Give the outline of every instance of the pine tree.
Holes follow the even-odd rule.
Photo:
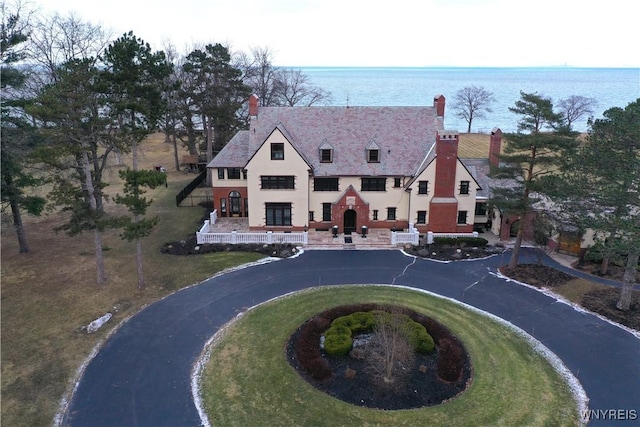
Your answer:
[[[590,122],[590,130],[585,144],[578,149],[574,156],[569,157],[560,174],[549,179],[553,190],[550,194],[556,206],[559,218],[576,226],[581,230],[592,230],[595,234],[595,239],[606,261],[611,256],[626,256],[626,264],[620,298],[616,307],[621,310],[629,310],[632,292],[636,278],[640,248],[640,98],[623,109],[616,107],[604,111],[603,118]]]
[[[535,211],[534,206],[539,200],[539,194],[545,191],[542,178],[555,171],[563,160],[564,156],[576,147],[575,134],[558,132],[561,127],[562,115],[554,113],[552,101],[537,94],[521,92],[521,97],[510,110],[521,117],[517,127],[517,133],[510,133],[505,135],[506,144],[500,160],[502,165],[495,173],[496,177],[507,179],[511,185],[493,188],[492,203],[508,216],[519,219],[520,224],[508,268],[516,268],[524,236],[524,224],[530,220]]]
[[[1,185],[0,193],[3,206],[8,205],[11,211],[14,227],[16,231],[20,253],[26,253],[30,251],[22,218],[23,210],[33,215],[40,215],[46,203],[44,197],[29,195],[30,190],[42,184],[42,180],[35,177],[26,167],[29,157],[39,141],[33,127],[25,116],[24,107],[27,102],[22,92],[26,77],[22,71],[13,65],[25,58],[22,47],[28,39],[29,33],[28,24],[18,10],[9,10],[3,3],[2,12],[2,21],[0,30],[1,84],[0,100],[1,104],[0,133]]]
[[[109,115],[118,125],[115,137],[122,145],[131,149],[133,157],[132,171],[121,172],[121,176],[125,181],[125,196],[116,197],[116,202],[125,204],[133,216],[129,220],[122,223],[124,227],[123,238],[130,241],[135,241],[138,276],[138,289],[144,289],[142,250],[142,238],[147,236],[155,225],[156,220],[145,219],[144,214],[149,202],[140,196],[142,192],[141,186],[155,188],[160,177],[163,183],[167,176],[158,177],[155,171],[138,171],[137,153],[139,144],[156,129],[166,110],[167,105],[162,95],[166,80],[171,73],[171,65],[167,62],[163,52],[152,52],[149,45],[129,32],[115,41],[106,49],[103,59],[105,68],[101,75],[108,97]]]

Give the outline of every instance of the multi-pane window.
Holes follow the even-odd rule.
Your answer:
[[[470,182],[468,181],[461,181],[460,184],[460,194],[469,194],[470,184]]]
[[[418,184],[418,194],[428,194],[428,191],[429,181],[419,181]]]
[[[241,168],[227,168],[227,175],[228,179],[240,179]]]
[[[361,191],[386,191],[386,178],[361,178]]]
[[[295,189],[295,176],[261,176],[261,189]]]
[[[402,183],[401,180],[402,182],[401,178],[396,177],[395,179],[394,177],[394,188],[398,188],[401,187]]]
[[[487,213],[487,204],[482,202],[477,202],[475,205],[475,215],[482,216],[486,215]]]
[[[331,163],[333,159],[332,153],[332,149],[321,149],[320,152],[320,159],[321,163]]]
[[[284,143],[271,143],[271,160],[284,160]]]
[[[368,149],[367,152],[367,161],[370,163],[376,163],[380,162],[380,154],[378,149]]]
[[[388,207],[387,210],[387,220],[396,220],[396,207]]]
[[[309,222],[313,222],[315,221],[314,216],[315,218],[315,214],[314,211],[309,211]]]
[[[266,226],[291,226],[291,203],[265,203],[265,210]]]
[[[380,211],[376,210],[373,210],[373,220],[378,220],[378,212]]]
[[[324,177],[320,178],[314,178],[314,191],[338,191],[339,178],[327,178]]]
[[[322,221],[331,221],[332,216],[331,207],[331,203],[323,203],[322,206]]]
[[[467,222],[467,216],[468,212],[466,211],[458,211],[457,225],[458,224],[466,224]]]
[[[244,198],[245,214],[247,217],[249,213],[248,198]]]
[[[417,224],[426,224],[426,211],[418,211],[417,214]]]
[[[224,168],[218,168],[217,171],[218,175],[218,179],[222,180],[226,178],[225,177]]]

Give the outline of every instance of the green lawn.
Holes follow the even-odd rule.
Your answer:
[[[284,426],[405,426],[425,425],[448,426],[579,426],[577,403],[568,385],[548,361],[532,348],[530,343],[505,325],[445,299],[407,289],[384,287],[345,286],[313,289],[264,304],[250,311],[226,329],[214,342],[201,379],[202,399],[211,424],[217,426],[273,425]],[[333,306],[361,302],[384,303],[404,306],[429,316],[447,325],[463,342],[472,359],[473,381],[469,388],[460,396],[444,404],[428,408],[394,411],[373,410],[347,404],[317,390],[301,378],[287,362],[284,353],[285,343],[299,325],[319,312]]]

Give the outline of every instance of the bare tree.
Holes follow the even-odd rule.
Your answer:
[[[495,100],[493,93],[487,90],[483,87],[473,86],[467,86],[457,91],[454,96],[453,110],[456,111],[456,116],[465,120],[468,124],[467,132],[470,133],[473,120],[476,118],[485,118],[484,112],[492,112],[490,106]]]
[[[396,388],[403,384],[410,374],[415,360],[415,350],[408,340],[407,321],[407,316],[395,312],[380,315],[373,336],[367,344],[365,358],[368,362],[368,367],[374,379],[380,386]]]
[[[273,106],[278,105],[278,95],[276,91],[276,82],[278,73],[278,69],[272,65],[273,63],[274,53],[269,47],[257,47],[251,49],[250,56],[243,55],[242,67],[245,73],[244,81],[259,98],[263,106]]]
[[[570,131],[571,130],[572,124],[585,116],[591,116],[594,112],[594,108],[597,104],[596,100],[592,98],[575,95],[569,97],[558,102],[558,107],[563,117],[564,123]]]
[[[78,15],[71,13],[65,16],[57,14],[41,16],[34,24],[30,40],[30,55],[33,61],[45,70],[45,83],[57,80],[57,75],[60,65],[75,59],[93,58],[95,61],[109,43],[112,37],[112,33],[99,26],[82,20]]]
[[[277,67],[273,65],[274,51],[267,47],[252,48],[249,55],[238,53],[238,63],[244,74],[244,81],[259,98],[262,106],[310,106],[316,104],[327,103],[330,99],[330,93],[312,84],[308,76],[299,69]]]
[[[283,69],[278,71],[276,82],[276,90],[281,99],[281,104],[287,106],[297,106],[295,105],[310,106],[320,103],[327,102],[330,97],[330,93],[321,88],[316,87],[310,84],[309,77],[303,73],[301,69]]]

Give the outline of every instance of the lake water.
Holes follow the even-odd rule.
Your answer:
[[[601,118],[604,111],[612,107],[624,107],[640,97],[640,69],[632,68],[617,69],[594,68],[377,68],[339,67],[305,67],[301,70],[311,79],[311,83],[330,92],[332,96],[329,105],[342,106],[417,106],[432,105],[434,96],[441,94],[447,98],[447,108],[445,112],[445,128],[465,132],[467,128],[466,122],[456,117],[451,107],[455,93],[463,87],[473,85],[483,87],[494,94],[496,101],[491,107],[494,112],[486,113],[486,119],[473,119],[472,132],[489,132],[496,126],[507,132],[516,131],[518,117],[508,110],[520,97],[520,90],[529,93],[535,92],[551,99],[555,103],[574,94],[596,99],[595,118]],[[587,117],[574,124],[574,130],[587,131]]]

